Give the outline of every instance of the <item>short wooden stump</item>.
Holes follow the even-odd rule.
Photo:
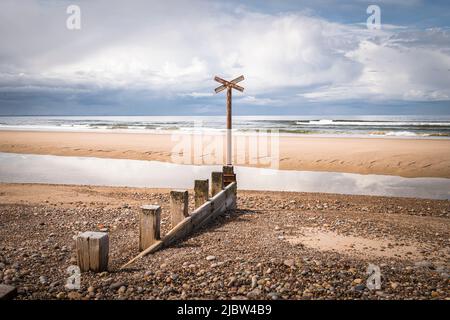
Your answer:
[[[80,271],[83,272],[91,271],[98,272],[106,271],[108,267],[109,249],[109,238],[108,233],[102,232],[85,232],[78,236],[76,241],[77,255],[78,266],[80,267]]]

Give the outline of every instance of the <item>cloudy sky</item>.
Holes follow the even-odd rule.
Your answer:
[[[314,0],[279,1],[164,1],[132,0],[124,1],[102,0],[69,1],[61,0],[0,0],[0,115],[91,115],[147,114],[152,115],[197,115],[224,114],[225,93],[215,95],[213,90],[218,84],[211,80],[215,74],[229,79],[244,74],[244,93],[235,92],[233,99],[236,114],[450,114],[450,2],[417,0],[349,1]],[[66,27],[67,7],[74,4],[81,8],[81,30],[70,30]],[[367,6],[377,4],[381,10],[381,30],[367,29]]]

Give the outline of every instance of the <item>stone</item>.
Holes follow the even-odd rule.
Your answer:
[[[253,277],[252,275],[251,282],[251,287],[252,289],[256,288],[257,284],[258,286],[257,280],[258,282],[258,278],[255,274]]]
[[[72,291],[67,294],[68,299],[73,300],[79,300],[83,297],[82,296],[79,292],[75,291]]]
[[[250,299],[254,299],[258,297],[261,293],[261,290],[257,288],[247,293],[247,297]]]
[[[237,278],[233,276],[234,277],[231,277],[227,285],[229,287],[235,286],[234,285],[236,282]]]
[[[114,290],[118,289],[123,286],[125,286],[125,283],[123,282],[116,282],[112,284],[111,284],[109,288],[110,290]]]
[[[269,297],[273,300],[277,300],[279,299],[279,295],[275,292],[271,292],[268,294],[268,298]]]
[[[362,290],[363,292],[366,287],[364,284],[359,284],[354,287],[355,291],[361,292]]]
[[[416,268],[432,268],[433,266],[433,265],[430,261],[426,261],[424,260],[422,261],[416,262],[415,265]]]
[[[65,293],[63,292],[59,292],[56,296],[57,299],[64,299],[65,297]]]
[[[283,261],[284,265],[291,267],[295,265],[295,261],[292,259],[287,259]]]
[[[305,289],[302,294],[303,297],[311,297],[313,296],[312,292],[308,289]]]
[[[216,257],[212,255],[210,255],[206,257],[206,259],[207,261],[211,261],[216,259]]]

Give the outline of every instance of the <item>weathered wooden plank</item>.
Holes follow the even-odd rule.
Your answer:
[[[160,225],[161,207],[153,205],[145,205],[141,207],[140,219],[139,238],[139,250],[141,251],[147,248],[160,239]]]
[[[226,89],[227,87],[226,85],[222,85],[216,88],[215,89],[215,93],[218,93]]]
[[[195,193],[194,197],[195,201],[195,208],[197,208],[201,206],[207,201],[208,201],[209,195],[209,181],[210,180],[207,179],[203,180],[195,180],[194,185],[194,193]]]
[[[230,81],[231,83],[235,83],[235,84],[244,80],[244,76],[242,75]]]
[[[237,90],[241,92],[245,91],[244,90],[244,88],[236,84],[231,83],[229,87]]]
[[[13,286],[2,284],[0,284],[0,300],[9,300],[14,298],[17,294],[17,288]]]
[[[98,272],[105,271],[107,270],[109,253],[109,237],[107,233],[101,232],[85,232],[78,236],[76,241],[77,247],[77,256],[78,264],[80,268],[81,272],[91,271]]]
[[[92,232],[89,238],[89,268],[91,271],[98,272],[105,271],[107,270],[109,250],[109,237],[107,233]]]
[[[217,76],[215,76],[214,79],[216,81],[226,86],[227,86],[229,82]]]
[[[245,91],[244,90],[244,88],[236,84],[236,83],[245,79],[243,78],[245,77],[241,76],[237,78],[232,81],[227,81],[217,76],[215,76],[214,80],[220,83],[230,89],[233,88],[241,92]],[[219,86],[221,87],[216,88],[216,93],[221,91],[224,89],[219,89],[223,86]]]
[[[212,172],[211,175],[211,193],[212,197],[213,197],[221,191],[222,191],[223,187],[223,173],[221,172]]]
[[[81,272],[85,272],[89,271],[89,264],[90,266],[89,257],[89,232],[86,232],[77,237],[76,242],[77,259],[78,265],[80,268]]]
[[[212,203],[211,201],[207,201],[200,207],[195,210],[191,215],[192,225],[193,223],[194,227],[195,229],[201,221],[211,214],[213,210]]]
[[[178,240],[184,237],[192,231],[191,217],[187,217],[168,232],[162,241],[163,241],[163,245],[166,246],[171,244],[177,240]]]
[[[121,267],[120,269],[123,269],[130,265],[139,259],[143,257],[148,254],[151,254],[159,250],[163,245],[163,241],[161,240],[159,240],[149,247],[140,253],[135,257],[122,266]]]
[[[216,207],[225,201],[226,196],[226,192],[223,190],[221,190],[221,191],[211,198],[210,199],[211,202],[213,202],[213,206]]]
[[[170,193],[170,207],[172,227],[175,227],[179,223],[186,217],[188,216],[188,190],[172,190]]]
[[[128,266],[140,258],[146,255],[154,252],[164,247],[166,247],[190,235],[192,232],[197,230],[212,219],[222,214],[228,210],[235,208],[236,204],[236,183],[233,182],[197,209],[189,216],[185,218],[169,231],[162,240],[158,241],[143,251],[137,256],[121,267],[122,269]]]

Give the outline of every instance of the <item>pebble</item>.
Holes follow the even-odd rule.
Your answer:
[[[363,284],[359,284],[354,287],[355,291],[356,291],[360,292],[365,290],[366,286]]]
[[[247,297],[251,299],[255,299],[256,298],[261,294],[261,290],[257,288],[247,293]]]
[[[116,282],[112,284],[109,287],[110,290],[115,290],[120,288],[121,287],[127,285],[123,282]]]
[[[64,299],[65,297],[65,293],[63,292],[59,292],[56,296],[57,299]]]
[[[45,212],[36,207],[39,218],[33,218],[26,205],[17,209],[7,204],[5,210],[15,215],[26,213],[33,221],[29,230],[35,230],[36,237],[30,232],[31,240],[41,239],[22,249],[11,240],[18,237],[6,229],[6,242],[0,244],[0,282],[16,284],[21,299],[181,299],[299,299],[303,298],[332,299],[371,299],[379,297],[393,299],[448,299],[448,268],[439,269],[439,252],[447,243],[447,234],[442,226],[430,220],[430,226],[423,227],[414,221],[410,224],[402,222],[404,217],[393,216],[396,228],[390,229],[382,222],[377,222],[375,212],[386,212],[390,199],[364,198],[340,196],[341,202],[333,200],[336,196],[318,196],[289,194],[289,199],[282,194],[273,197],[256,193],[249,196],[243,193],[238,196],[243,211],[238,213],[240,221],[230,220],[217,226],[237,236],[229,237],[219,232],[206,233],[198,237],[186,239],[186,246],[161,251],[152,257],[139,261],[126,272],[93,274],[82,275],[83,291],[64,290],[65,266],[76,264],[75,249],[71,236],[89,228],[99,229],[118,225],[121,232],[115,235],[116,253],[123,257],[133,254],[127,235],[138,222],[133,212],[138,206],[128,210],[121,207],[124,201],[148,201],[168,208],[170,195],[129,190],[123,192],[116,189],[113,197],[121,197],[110,204],[105,212],[105,203],[85,205],[75,202],[72,207],[50,209],[48,218],[44,218]],[[355,255],[325,252],[274,240],[283,233],[286,238],[301,236],[303,227],[321,230],[326,226],[330,230],[346,236],[366,237],[372,233],[391,242],[385,246],[395,251],[401,244],[406,247],[418,243],[424,260],[416,263],[400,259],[374,258],[383,271],[383,288],[386,293],[367,290],[364,274],[368,261]],[[441,211],[439,206],[448,211],[449,205],[430,201],[433,205],[430,214]],[[163,215],[161,219],[169,222],[162,226],[163,235],[170,227],[169,214]],[[408,200],[394,199],[392,209]],[[321,208],[327,208],[326,214],[314,209],[319,202]],[[361,202],[369,206],[361,216]],[[290,197],[299,199],[294,206],[289,203]],[[288,210],[275,214],[271,212],[282,207]],[[37,219],[45,221],[44,227],[38,227]],[[270,237],[256,237],[265,230]],[[437,230],[441,233],[438,239],[431,238]],[[241,243],[246,243],[238,250],[230,250]],[[57,235],[46,240],[50,231]],[[245,209],[259,214],[245,214]],[[45,286],[41,284],[41,276],[45,277]],[[407,208],[401,214],[409,214]],[[328,205],[322,202],[326,197]],[[97,225],[101,218],[103,225]],[[352,251],[358,251],[356,244]],[[61,215],[64,219],[54,219]],[[13,224],[11,230],[16,230]]]
[[[292,259],[287,259],[283,261],[284,265],[291,267],[295,265],[295,261]]]
[[[433,266],[433,265],[430,261],[426,261],[425,260],[417,262],[414,264],[416,268],[432,268]]]
[[[233,276],[234,277],[231,277],[227,285],[229,287],[233,286],[235,283],[237,279],[237,278]]]
[[[79,292],[75,291],[72,291],[67,294],[68,299],[73,300],[79,300],[83,297],[82,296]]]
[[[390,285],[393,290],[398,289],[396,288],[400,285],[396,282],[391,282]]]
[[[305,297],[311,297],[313,296],[312,292],[308,289],[306,289],[302,292],[302,296]]]
[[[258,278],[255,274],[253,277],[252,275],[251,282],[251,287],[252,289],[256,288],[257,284],[258,286],[257,280],[258,282]]]
[[[269,298],[273,300],[277,300],[279,299],[279,295],[275,292],[270,292],[268,295]]]

